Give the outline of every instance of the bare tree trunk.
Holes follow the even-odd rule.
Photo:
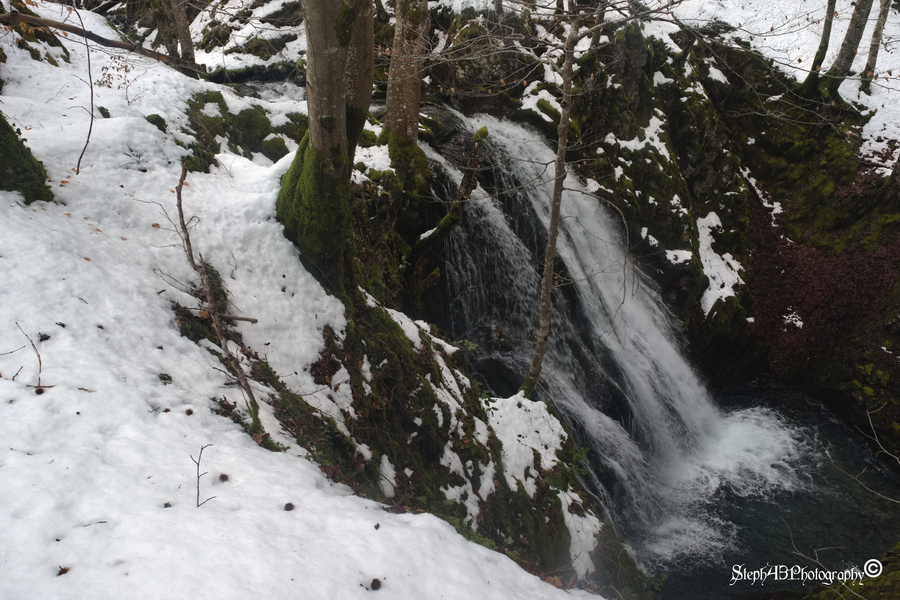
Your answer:
[[[891,0],[881,0],[880,11],[872,36],[866,65],[864,69],[860,91],[869,94],[871,82],[873,78],[879,52],[882,40],[884,28],[891,4]]]
[[[354,246],[350,223],[350,171],[347,114],[348,87],[357,89],[348,83],[347,64],[350,45],[355,38],[354,28],[366,20],[357,18],[371,2],[364,0],[303,0],[302,6],[307,38],[307,93],[309,128],[298,150],[291,168],[283,179],[277,205],[277,214],[285,225],[285,235],[301,249],[301,257],[311,272],[325,287],[338,295],[350,308],[350,296],[355,293]]]
[[[498,16],[502,14],[503,12],[503,5],[502,0],[494,0],[494,11]]]
[[[427,0],[397,0],[395,32],[389,73],[384,128],[394,134],[404,135],[412,144],[416,143],[418,135],[419,111],[423,66],[426,58],[427,37],[430,20]]]
[[[192,63],[195,63],[195,55],[190,30],[190,24],[187,18],[184,2],[186,0],[165,0],[166,12],[168,14],[180,47],[179,57]],[[187,74],[196,77],[196,73],[181,70]]]
[[[551,204],[551,210],[541,287],[539,330],[532,364],[520,389],[529,398],[541,374],[543,360],[546,353],[552,315],[552,300],[553,278],[560,219],[560,212],[564,183],[567,174],[566,161],[566,153],[568,142],[569,117],[572,103],[572,90],[574,55],[574,50],[579,38],[579,18],[576,12],[571,18],[571,27],[564,46],[565,55],[561,74],[563,81],[563,95],[560,105],[560,120],[558,126],[558,139],[557,152],[554,170],[554,186]]]
[[[347,94],[346,103],[348,150],[349,164],[353,164],[357,142],[365,125],[371,101],[374,78],[374,4],[370,2],[360,2],[352,37],[348,51],[345,77]]]
[[[826,80],[822,90],[829,96],[836,95],[840,86],[849,73],[867,23],[873,0],[857,0],[846,35],[843,41],[837,58],[825,76]]]
[[[822,34],[820,40],[819,46],[815,55],[810,72],[801,87],[800,94],[809,98],[817,88],[819,80],[819,74],[821,69],[829,47],[834,14],[835,12],[836,0],[828,0]]]

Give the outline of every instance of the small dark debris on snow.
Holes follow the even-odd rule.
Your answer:
[[[169,502],[165,502],[163,506],[164,508],[168,508],[172,507],[172,504]]]
[[[371,590],[377,590],[381,588],[382,583],[380,579],[376,578],[372,580],[371,585]]]
[[[65,323],[59,322],[58,322],[55,324],[63,328],[67,327],[66,326]]]
[[[374,527],[377,531],[380,527],[380,524],[378,523],[376,523]]]
[[[39,341],[42,342],[46,341],[46,340],[50,339],[51,336],[43,333],[39,333]]]
[[[57,576],[60,576],[65,574],[69,572],[69,568],[60,566],[58,571]]]
[[[97,325],[97,328],[103,330],[104,328],[104,326],[102,325]]]
[[[193,410],[189,408],[185,410],[185,414],[189,416],[193,414]]]
[[[290,511],[294,510],[295,506],[291,503],[286,503],[284,507],[285,512],[286,511]]]
[[[35,394],[40,395],[41,395],[44,393],[44,389],[40,387],[39,387],[35,390]]]
[[[223,473],[219,475],[219,481],[221,482],[225,482],[229,481],[229,475]]]

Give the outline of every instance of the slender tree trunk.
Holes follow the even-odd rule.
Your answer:
[[[303,14],[307,37],[307,93],[309,128],[298,150],[291,168],[284,177],[277,204],[277,214],[285,225],[285,235],[301,249],[301,257],[311,272],[325,287],[338,295],[350,307],[350,296],[355,293],[354,246],[350,224],[350,172],[347,112],[348,86],[347,73],[348,53],[355,33],[354,28],[366,20],[357,18],[371,2],[364,0],[303,0]]]
[[[184,4],[184,0],[164,0],[167,14],[168,14],[180,47],[180,58],[195,63],[195,55],[190,30],[190,24],[187,18]],[[196,72],[181,69],[183,73],[187,74],[193,77],[197,77]]]
[[[801,87],[800,94],[807,97],[812,96],[817,88],[819,80],[819,74],[821,69],[829,47],[834,14],[835,12],[836,0],[828,0],[822,34],[820,40],[819,46],[815,55],[810,72]]]
[[[571,27],[565,43],[565,55],[561,74],[563,81],[563,95],[560,105],[560,120],[558,126],[558,139],[557,152],[554,170],[554,183],[547,243],[541,286],[539,330],[532,364],[520,389],[529,398],[541,374],[543,360],[546,353],[552,315],[552,301],[553,279],[560,219],[560,211],[565,178],[567,173],[566,160],[566,152],[568,144],[569,117],[572,103],[572,88],[574,56],[574,50],[579,38],[579,19],[576,13],[571,18]]]
[[[823,90],[828,96],[834,96],[838,93],[838,89],[849,73],[867,23],[873,0],[857,0],[846,35],[843,41],[837,58],[826,74]]]
[[[597,0],[597,6],[594,12],[594,21],[593,26],[600,26],[604,21],[607,8],[608,8],[609,0]],[[603,34],[602,28],[597,28],[592,36],[591,45],[592,48],[599,46],[600,40]]]
[[[503,14],[503,4],[502,0],[494,0],[493,5],[494,3],[494,11],[498,16]]]
[[[871,82],[873,78],[879,52],[882,40],[884,28],[891,4],[891,0],[881,0],[879,15],[873,32],[866,64],[863,72],[863,76],[860,91],[869,94]]]
[[[388,82],[384,128],[394,134],[404,135],[413,145],[417,142],[418,133],[421,80],[426,57],[427,37],[430,20],[427,0],[397,0],[395,31]]]
[[[366,122],[371,101],[374,78],[374,4],[370,2],[360,2],[352,37],[348,51],[347,63],[345,76],[347,93],[346,109],[349,164],[353,165],[357,142]]]

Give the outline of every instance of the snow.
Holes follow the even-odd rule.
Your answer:
[[[514,397],[495,399],[494,410],[490,412],[490,422],[503,446],[503,460],[507,482],[512,489],[516,489],[520,482],[530,497],[534,497],[536,490],[536,475],[533,471],[534,457],[536,451],[540,456],[540,465],[542,469],[551,469],[556,462],[555,455],[561,449],[565,436],[564,428],[548,411],[544,403],[528,400],[520,393]]]
[[[709,315],[713,307],[718,300],[734,296],[735,288],[744,283],[739,274],[742,269],[741,265],[728,253],[719,256],[712,248],[713,240],[712,231],[722,227],[721,221],[716,213],[710,212],[707,216],[697,220],[699,243],[699,255],[704,273],[709,279],[709,286],[701,298],[701,307],[705,315]]]
[[[759,187],[758,182],[752,176],[749,168],[744,167],[740,167],[740,170],[745,179],[756,194],[765,208],[769,209],[773,227],[776,226],[776,216],[783,212],[781,203],[773,201],[769,193]]]
[[[800,317],[797,313],[793,308],[788,308],[788,313],[783,316],[783,321],[785,325],[792,325],[801,330],[803,326],[803,322]]]
[[[717,21],[737,27],[736,31],[724,35],[728,39],[741,39],[768,58],[772,59],[778,67],[799,81],[807,77],[820,40],[826,2],[785,2],[781,0],[743,0],[739,2],[724,2],[713,0],[687,0],[673,8],[673,13],[681,20],[698,28]],[[897,158],[897,153],[889,151],[887,140],[900,138],[900,103],[896,100],[900,87],[900,55],[893,51],[893,44],[900,34],[900,24],[893,9],[886,23],[876,71],[878,78],[872,81],[871,95],[860,94],[859,79],[851,76],[846,79],[839,90],[844,99],[861,104],[872,116],[863,128],[864,152],[889,165]],[[854,6],[853,0],[837,0],[829,49],[823,64],[826,70],[835,59],[847,29]],[[852,72],[860,74],[865,64],[878,10],[878,2],[875,2],[852,67]],[[719,79],[711,70],[710,78]],[[885,158],[879,155],[887,150]]]
[[[668,261],[674,264],[678,264],[690,261],[692,258],[692,252],[687,250],[666,250],[666,257]]]
[[[0,41],[8,60],[2,66],[2,110],[46,167],[59,203],[24,205],[17,193],[0,192],[0,306],[0,506],[0,597],[9,600],[40,598],[357,598],[378,577],[384,598],[542,598],[587,597],[587,592],[558,590],[525,572],[505,556],[463,539],[449,524],[428,514],[394,514],[330,481],[278,427],[270,407],[262,401],[260,418],[275,440],[290,447],[284,454],[261,449],[237,424],[212,412],[215,398],[246,406],[212,354],[178,334],[171,302],[197,307],[187,288],[196,282],[170,221],[175,216],[175,189],[185,151],[175,141],[193,142],[184,113],[189,95],[211,89],[222,91],[229,106],[245,103],[226,88],[188,78],[151,60],[124,56],[136,70],[127,90],[95,86],[95,103],[110,110],[111,119],[96,119],[79,175],[73,171],[87,135],[89,102],[84,45],[80,39],[62,39],[71,53],[71,65],[36,63],[6,35]],[[197,217],[191,232],[195,250],[221,272],[236,312],[259,322],[237,324],[246,345],[263,354],[289,387],[325,410],[339,413],[345,398],[318,391],[308,371],[322,350],[325,325],[341,334],[345,326],[342,307],[305,271],[274,217],[279,180],[293,157],[268,166],[224,152],[210,174],[190,173],[183,191],[186,214]],[[258,101],[276,118],[303,106],[302,101],[270,98]],[[102,16],[81,12],[86,27],[106,37],[116,36]],[[94,74],[118,55],[91,51]],[[60,5],[37,2],[36,11],[48,18],[60,18]],[[166,134],[144,121],[147,114],[161,114],[170,126]],[[388,459],[381,458],[386,489],[395,475]],[[410,333],[420,340],[420,326],[413,323]],[[264,400],[266,387],[254,383],[254,388]],[[494,464],[487,465],[486,478],[494,477]],[[483,478],[479,493],[491,491]],[[26,335],[40,352],[40,364]],[[481,438],[487,426],[475,424]]]

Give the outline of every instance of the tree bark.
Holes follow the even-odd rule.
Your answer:
[[[884,28],[891,4],[891,0],[881,0],[879,15],[873,32],[866,64],[864,69],[860,91],[870,95],[870,87],[873,77],[882,40]]]
[[[426,57],[427,37],[430,20],[427,0],[397,0],[395,31],[388,82],[384,128],[395,135],[403,135],[413,144],[417,143],[422,72]]]
[[[167,14],[168,14],[175,32],[180,48],[180,58],[192,63],[195,62],[195,55],[190,30],[190,24],[187,17],[184,4],[184,0],[164,0]],[[195,77],[196,73],[185,73]]]
[[[819,46],[813,60],[810,72],[801,87],[800,94],[809,98],[817,88],[819,80],[819,74],[821,69],[829,47],[834,14],[835,12],[836,0],[828,0],[822,34],[820,40]]]
[[[358,2],[359,7],[353,29],[353,34],[348,51],[347,64],[345,72],[346,90],[347,95],[346,104],[348,148],[348,154],[350,165],[354,162],[356,146],[367,119],[371,101],[374,77],[374,2]]]
[[[822,89],[829,97],[838,94],[838,89],[849,73],[867,23],[873,0],[857,0],[846,35],[843,41],[837,58],[825,76],[826,80]]]
[[[348,106],[348,88],[356,89],[356,85],[349,85],[347,66],[350,48],[357,34],[356,26],[368,26],[366,18],[359,18],[371,3],[366,0],[304,0],[302,6],[307,38],[307,95],[309,128],[297,151],[293,164],[283,179],[276,210],[285,227],[285,235],[301,249],[301,258],[315,277],[328,289],[342,299],[350,311],[352,305],[351,296],[355,294],[354,245],[350,223],[350,166],[347,116]],[[353,96],[361,106],[365,94]]]
[[[566,153],[568,142],[569,117],[572,103],[572,90],[574,55],[575,46],[580,38],[579,32],[579,19],[576,13],[570,19],[571,27],[564,46],[564,61],[561,73],[563,81],[563,94],[560,106],[560,120],[558,126],[558,141],[554,172],[554,187],[551,202],[551,210],[541,287],[539,328],[533,361],[520,390],[524,393],[529,398],[541,374],[543,360],[546,353],[552,315],[552,300],[553,280],[557,241],[559,229],[561,204],[565,178],[567,174]]]

